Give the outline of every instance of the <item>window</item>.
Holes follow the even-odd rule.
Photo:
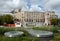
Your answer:
[[[14,12],[17,13],[19,12]]]
[[[20,23],[17,23],[17,25],[20,25]]]

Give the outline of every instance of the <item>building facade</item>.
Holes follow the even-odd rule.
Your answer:
[[[33,22],[38,23],[36,22],[40,23],[44,23],[46,25],[52,24],[50,22],[50,20],[51,17],[56,17],[55,12],[53,11],[49,12],[51,11],[41,12],[33,12],[21,11],[19,9],[15,9],[17,10],[14,10],[14,19],[16,19],[20,20],[21,23],[26,22]]]

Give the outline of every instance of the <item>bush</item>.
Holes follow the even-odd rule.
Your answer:
[[[58,32],[58,29],[60,29],[59,27],[35,27],[32,29],[38,30],[49,31],[53,32],[54,33]]]
[[[13,24],[14,23],[13,18],[14,17],[8,14],[6,15],[0,16],[0,25],[7,24]]]
[[[9,28],[11,29],[5,28],[0,28],[0,35],[4,35],[4,33],[9,31],[13,31],[14,29]]]
[[[53,32],[53,33],[57,33],[59,31],[55,28],[53,28],[49,30]]]

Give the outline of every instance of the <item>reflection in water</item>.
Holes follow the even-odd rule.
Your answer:
[[[46,38],[38,38],[39,41],[49,41],[54,37],[46,37],[48,38],[44,37]]]

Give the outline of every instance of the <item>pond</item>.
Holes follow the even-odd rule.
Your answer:
[[[37,30],[30,29],[26,29],[26,32],[27,30],[29,34],[33,36],[38,38],[39,40],[40,41],[50,41],[51,37],[52,39],[53,33],[49,31],[45,31]]]
[[[24,34],[24,32],[20,31],[9,31],[11,32],[6,32],[3,34],[7,37],[15,37],[20,36]]]

